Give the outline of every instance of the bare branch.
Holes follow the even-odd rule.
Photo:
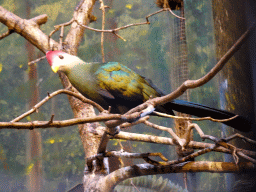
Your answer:
[[[188,155],[184,157],[179,159],[166,162],[161,162],[155,161],[147,157],[147,160],[145,157],[144,160],[146,159],[147,162],[153,165],[170,165],[182,163],[199,156],[207,153],[212,151],[217,147],[215,146],[212,147],[203,149]]]
[[[170,11],[174,16],[179,18],[182,19],[186,19],[182,17],[180,17],[178,16],[171,11],[171,9],[167,8],[169,9],[162,9],[151,14],[147,16],[146,17],[146,22],[137,23],[133,24],[129,24],[118,28],[108,30],[104,30],[104,29],[103,27],[100,31],[100,29],[96,29],[82,24],[80,23],[76,20],[75,21],[81,26],[87,29],[97,32],[108,33],[112,33],[123,40],[126,41],[126,40],[115,32],[134,26],[145,25],[150,24],[149,20],[149,16],[150,17],[156,14],[160,13],[164,11]]]
[[[239,138],[250,143],[255,144],[256,144],[256,141],[255,141],[244,136],[238,133],[235,134],[230,136],[226,138],[222,139],[223,141],[228,142],[234,139]]]
[[[45,24],[47,22],[47,18],[48,19],[46,14],[42,14],[44,15],[40,15],[31,19],[30,20],[38,24],[39,25]],[[4,32],[1,36],[0,34],[0,40],[8,36],[14,32],[14,30],[10,30],[10,28],[5,34]]]
[[[63,93],[67,94],[71,96],[73,96],[81,100],[82,102],[91,104],[92,105],[97,108],[100,112],[104,111],[104,110],[101,106],[94,102],[89,99],[86,98],[79,93],[74,93],[76,92],[69,91],[65,89],[61,89],[61,90],[56,91],[50,94],[48,92],[48,96],[46,97],[41,101],[37,104],[31,109],[25,113],[16,118],[11,121],[13,124],[13,122],[17,122],[29,115],[33,113],[45,103],[53,97],[59,94],[63,94]]]
[[[103,0],[99,0],[101,5],[100,9],[102,10],[102,30],[106,29],[105,28],[105,8],[107,8],[107,6],[105,6]],[[102,58],[102,62],[105,63],[104,47],[104,32],[102,32],[101,35],[101,48]]]
[[[49,17],[45,14],[41,15],[35,17],[31,19],[30,20],[36,23],[38,24],[36,25],[40,25],[38,26],[45,24],[47,22],[48,18]]]
[[[160,157],[163,161],[168,161],[168,159],[164,157],[162,153],[133,153],[125,152],[121,150],[122,151],[112,151],[104,153],[101,153],[88,158],[87,157],[87,161],[91,161],[96,159],[100,157],[102,158],[105,157],[117,157],[134,158],[144,158],[152,156],[156,157]]]
[[[76,6],[75,11],[78,11],[81,7],[84,2],[84,0],[80,0],[79,4]]]
[[[46,35],[40,30],[39,25],[45,23],[47,20],[47,15],[41,15],[29,20],[23,19],[12,13],[0,6],[0,22],[7,26],[9,30],[13,31],[19,34],[43,52],[45,53],[48,49],[49,45],[48,44],[48,36]],[[50,47],[53,47],[57,45],[57,42],[50,40],[49,43],[50,43]]]
[[[246,156],[243,152],[239,151],[236,153],[241,157],[242,157],[255,164],[256,164],[256,160],[252,158],[247,155]]]
[[[49,38],[51,38],[53,34],[57,32],[60,28],[64,26],[68,26],[72,24],[74,20],[73,17],[71,20],[65,23],[58,25],[54,26],[55,29],[52,31],[51,32],[49,35]]]
[[[145,22],[133,24],[130,24],[125,26],[114,29],[106,30],[101,29],[100,31],[100,29],[96,29],[82,24],[80,23],[76,20],[75,20],[77,24],[83,27],[83,28],[91,30],[96,32],[111,33],[112,33],[123,40],[126,41],[126,40],[116,33],[117,31],[128,28],[129,27],[142,25],[149,24],[151,23]]]
[[[57,49],[62,50],[63,48],[63,44],[64,30],[64,26],[61,26],[61,31],[59,37],[59,48]]]
[[[255,165],[249,162],[245,163],[240,163],[237,165],[233,163],[223,162],[214,162],[202,161],[198,161],[196,162],[187,162],[173,165],[161,166],[156,166],[148,164],[138,164],[135,166],[130,166],[122,168],[119,169],[111,173],[105,177],[98,183],[106,183],[105,187],[106,191],[113,189],[114,186],[118,183],[126,179],[133,177],[141,176],[146,175],[152,175],[159,174],[189,172],[207,172],[218,173],[237,172],[241,172],[251,170],[255,170]]]
[[[116,135],[113,137],[116,139],[128,140],[133,141],[144,142],[160,144],[170,145],[174,145],[173,139],[165,137],[162,137],[149,135],[134,133],[130,133],[121,131]],[[103,134],[99,133],[97,134],[101,135]]]
[[[129,133],[121,131],[116,135],[113,137],[116,139],[128,140],[133,141],[144,142],[160,144],[169,145],[177,145],[171,138],[155,136],[142,134],[134,133]],[[215,144],[209,143],[205,143],[194,141],[190,141],[186,146],[190,148],[197,149],[213,148]],[[241,156],[240,153],[247,154],[245,155],[255,156],[256,158],[256,152],[237,148],[237,153],[240,157]],[[228,149],[221,146],[217,146],[214,150],[214,151],[219,152],[232,154],[232,151]],[[104,133],[98,132],[99,135],[101,135]],[[183,142],[185,143],[185,139]]]
[[[236,115],[233,117],[226,119],[215,119],[211,117],[194,118],[188,117],[184,117],[171,115],[155,111],[152,113],[154,113],[160,116],[169,118],[178,119],[193,121],[200,121],[209,120],[215,122],[226,122],[234,119],[239,116],[237,115]]]
[[[175,142],[181,146],[183,149],[184,144],[184,140],[180,139],[174,132],[171,128],[169,128],[157,125],[152,123],[148,121],[144,121],[144,124],[156,129],[168,132],[173,138]]]
[[[230,150],[236,164],[240,161],[239,160],[238,156],[246,158],[246,159],[252,161],[250,162],[256,163],[256,160],[253,159],[247,156],[233,145],[226,143],[226,139],[219,139],[213,136],[207,135],[205,135],[198,125],[194,123],[189,123],[189,124],[186,135],[185,135],[187,139],[186,140],[185,147],[188,143],[188,138],[190,138],[190,135],[189,135],[192,129],[195,128],[199,134],[200,136],[203,140],[208,139],[214,142],[215,142],[216,146],[221,146],[229,150]],[[239,137],[239,133],[238,135],[235,134],[234,136],[230,136],[228,139],[228,141],[231,139],[238,137]],[[255,143],[255,141],[251,140],[243,136],[241,137],[244,139],[248,139],[249,142]]]
[[[28,129],[43,128],[47,128],[54,127],[59,128],[76,125],[78,124],[82,124],[96,122],[100,122],[109,120],[114,119],[121,119],[121,115],[119,114],[108,114],[110,115],[98,116],[91,117],[85,118],[77,118],[60,121],[52,121],[54,122],[46,121],[42,121],[22,122],[0,122],[0,129],[8,129],[6,128],[13,129]]]
[[[45,59],[46,57],[47,56],[42,56],[44,57],[41,57],[33,61],[31,61],[27,64],[30,65],[34,64],[40,61],[41,60]]]
[[[169,8],[169,12],[176,17],[180,19],[184,20],[186,19],[182,17],[177,15],[170,9]]]

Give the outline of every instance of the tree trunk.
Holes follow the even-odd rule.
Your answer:
[[[243,46],[229,61],[226,67],[221,72],[219,78],[219,82],[222,88],[221,92],[223,103],[225,103],[225,109],[240,115],[246,116],[250,119],[254,119],[254,103],[252,96],[253,94],[252,90],[251,69],[248,63],[250,64],[248,52],[249,54],[248,46]],[[216,44],[216,48],[217,60],[219,60],[223,55],[242,34],[248,29],[246,16],[248,8],[247,9],[245,1],[233,0],[235,1],[223,0],[213,0],[213,9],[214,21]],[[234,174],[226,174],[226,187],[227,191],[231,191],[234,185],[235,180],[239,180],[241,184],[249,181],[245,178],[251,178],[250,174],[238,175],[234,179]],[[251,149],[251,146],[243,142],[236,140],[235,146]],[[234,129],[226,129],[225,126],[223,135],[229,135],[233,133]],[[234,159],[229,155],[225,155],[227,161]],[[248,136],[252,138],[251,132]]]
[[[42,190],[42,173],[43,175],[42,166],[42,150],[41,135],[40,130],[36,129],[35,129],[28,131],[27,148],[27,165],[32,168],[30,172],[28,173],[27,182],[28,183],[27,188],[28,188],[30,192],[37,192]],[[30,95],[29,108],[32,108],[39,100],[39,92],[37,84],[37,68],[35,64],[29,66],[29,71],[28,78],[30,85],[30,93],[27,93]],[[35,55],[35,48],[32,44],[27,41],[26,44],[26,48],[28,56],[28,61],[32,61],[36,58]],[[26,18],[30,18],[30,11],[31,13],[30,5],[28,1],[26,1]]]

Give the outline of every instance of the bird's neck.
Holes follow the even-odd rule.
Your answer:
[[[86,63],[78,58],[77,60],[71,62],[67,65],[64,65],[60,66],[60,70],[64,72],[67,76],[71,71],[76,70],[76,71],[80,69],[78,68],[83,68],[85,69],[90,66],[88,65],[90,64]]]

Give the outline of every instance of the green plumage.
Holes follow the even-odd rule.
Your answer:
[[[65,73],[73,86],[83,95],[97,103],[107,110],[111,105],[111,113],[116,113],[123,114],[129,110],[143,103],[151,97],[158,97],[164,95],[157,87],[153,85],[149,79],[144,78],[127,67],[117,62],[101,63],[87,63],[75,56],[59,51],[50,51],[45,55],[54,72],[61,71]],[[235,116],[235,114],[222,110],[216,109],[199,104],[180,100],[173,100],[161,106],[156,106],[156,111],[157,111],[169,114],[174,114],[172,110],[200,117],[211,117],[217,119],[227,119]],[[252,123],[242,116],[239,116],[229,121],[223,122],[225,124],[242,131],[248,131],[252,128]]]
[[[147,82],[144,78],[125,66],[117,62],[111,62],[107,63],[85,63],[76,65],[70,70],[64,71],[67,75],[71,83],[85,96],[90,99],[95,101],[106,109],[111,105],[112,109],[111,112],[118,113],[123,113],[127,111],[131,106],[134,107],[148,100],[150,96],[155,97],[161,96],[161,94],[156,91],[154,87]]]

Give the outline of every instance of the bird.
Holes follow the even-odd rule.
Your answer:
[[[46,51],[46,58],[53,72],[63,72],[68,78],[71,84],[84,96],[100,105],[107,111],[111,105],[110,112],[112,113],[123,114],[151,98],[160,97],[166,95],[158,88],[153,84],[151,80],[144,77],[118,62],[97,63],[91,62],[86,62],[75,56],[62,51]],[[210,117],[216,119],[227,119],[236,116],[235,114],[224,110],[217,109],[196,103],[175,99],[171,101],[155,107],[155,111],[164,113],[174,115],[173,110],[179,112],[199,117]],[[252,123],[246,118],[240,115],[230,120],[221,122],[240,131],[246,132],[251,131]],[[157,114],[151,113],[152,116]]]

